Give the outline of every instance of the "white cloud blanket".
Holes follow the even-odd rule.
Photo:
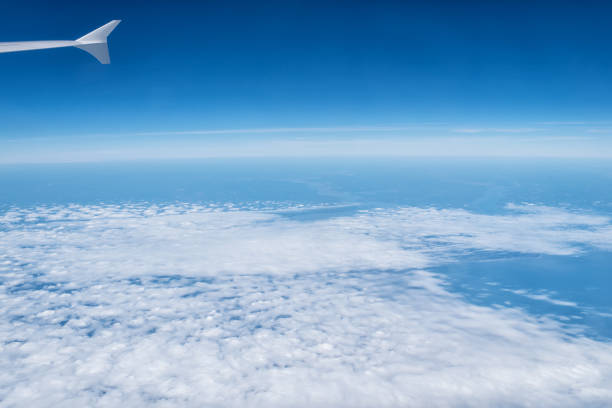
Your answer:
[[[588,246],[612,250],[612,228],[609,218],[548,207],[510,205],[506,215],[482,215],[460,210],[409,208],[357,212],[351,216],[305,221],[282,215],[282,211],[190,205],[71,206],[13,209],[0,215],[0,406],[43,406],[309,406],[392,407],[401,406],[612,406],[612,344],[570,334],[555,320],[534,317],[516,308],[476,306],[449,291],[442,278],[427,272],[427,268],[474,251],[507,251],[536,254],[575,255]]]

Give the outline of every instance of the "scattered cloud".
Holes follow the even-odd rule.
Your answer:
[[[456,129],[452,129],[452,132],[457,133],[466,133],[470,134],[479,133],[530,133],[539,131],[542,129],[534,128],[458,128]]]
[[[157,131],[123,131],[104,134],[38,135],[20,138],[9,137],[0,142],[0,164],[94,162],[139,160],[274,157],[506,157],[529,158],[612,158],[612,142],[596,135],[607,133],[607,124],[603,122],[588,123],[589,128],[579,126],[579,122],[557,123],[553,122],[474,125],[423,122],[393,126],[276,127],[264,128],[196,129]]]
[[[432,125],[423,124],[422,125],[402,126],[349,126],[327,127],[292,127],[270,128],[232,129],[219,129],[197,130],[142,132],[133,133],[138,136],[152,136],[175,135],[221,135],[244,134],[262,134],[285,133],[333,133],[356,132],[390,132],[415,130],[432,129]]]
[[[579,126],[591,124],[594,122],[578,121],[545,121],[543,122],[536,123],[539,125],[554,126]]]
[[[362,211],[350,216],[303,221],[288,216],[285,206],[252,207],[144,204],[140,205],[59,206],[9,210],[0,216],[0,396],[3,405],[192,406],[569,406],[604,405],[612,403],[612,344],[569,334],[556,321],[531,316],[518,309],[474,305],[450,291],[442,278],[425,269],[471,251],[507,251],[564,255],[577,253],[585,246],[610,248],[612,230],[609,218],[556,208],[510,204],[505,215],[484,215],[457,209],[405,208]]]
[[[506,291],[535,300],[542,301],[555,305],[559,306],[572,307],[578,307],[578,304],[574,302],[561,300],[553,298],[552,294],[544,292],[534,293],[530,291],[522,289],[517,290],[507,289],[503,289]]]

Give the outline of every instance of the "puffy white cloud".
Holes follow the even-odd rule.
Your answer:
[[[518,309],[476,306],[448,290],[442,278],[422,269],[469,251],[514,251],[530,253],[575,254],[587,245],[609,248],[612,234],[609,218],[546,207],[510,206],[506,215],[482,215],[465,211],[412,208],[365,211],[349,216],[301,222],[272,210],[182,205],[135,205],[131,206],[75,206],[14,209],[0,216],[0,339],[0,399],[5,406],[145,406],[545,406],[578,406],[612,403],[612,345],[568,333],[557,321],[531,316]]]

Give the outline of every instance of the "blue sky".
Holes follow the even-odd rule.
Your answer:
[[[611,157],[612,55],[609,51],[611,5],[601,2],[266,2],[108,2],[90,3],[25,1],[1,7],[0,41],[74,39],[114,18],[124,20],[110,38],[112,64],[104,67],[77,49],[62,49],[0,55],[0,153],[0,162],[149,158],[239,155],[330,154],[349,152],[368,154],[376,143],[378,154],[439,154],[439,145],[452,145],[444,154]]]

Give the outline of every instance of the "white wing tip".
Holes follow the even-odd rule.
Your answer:
[[[122,20],[113,20],[108,23],[76,40],[77,43],[82,43],[75,46],[89,53],[97,59],[101,64],[110,64],[110,59],[108,50],[107,39],[108,35],[112,32],[121,21]]]
[[[102,42],[106,42],[108,36],[116,27],[122,20],[113,20],[108,23],[102,26],[80,38],[75,41],[80,42],[87,42],[91,43]]]

